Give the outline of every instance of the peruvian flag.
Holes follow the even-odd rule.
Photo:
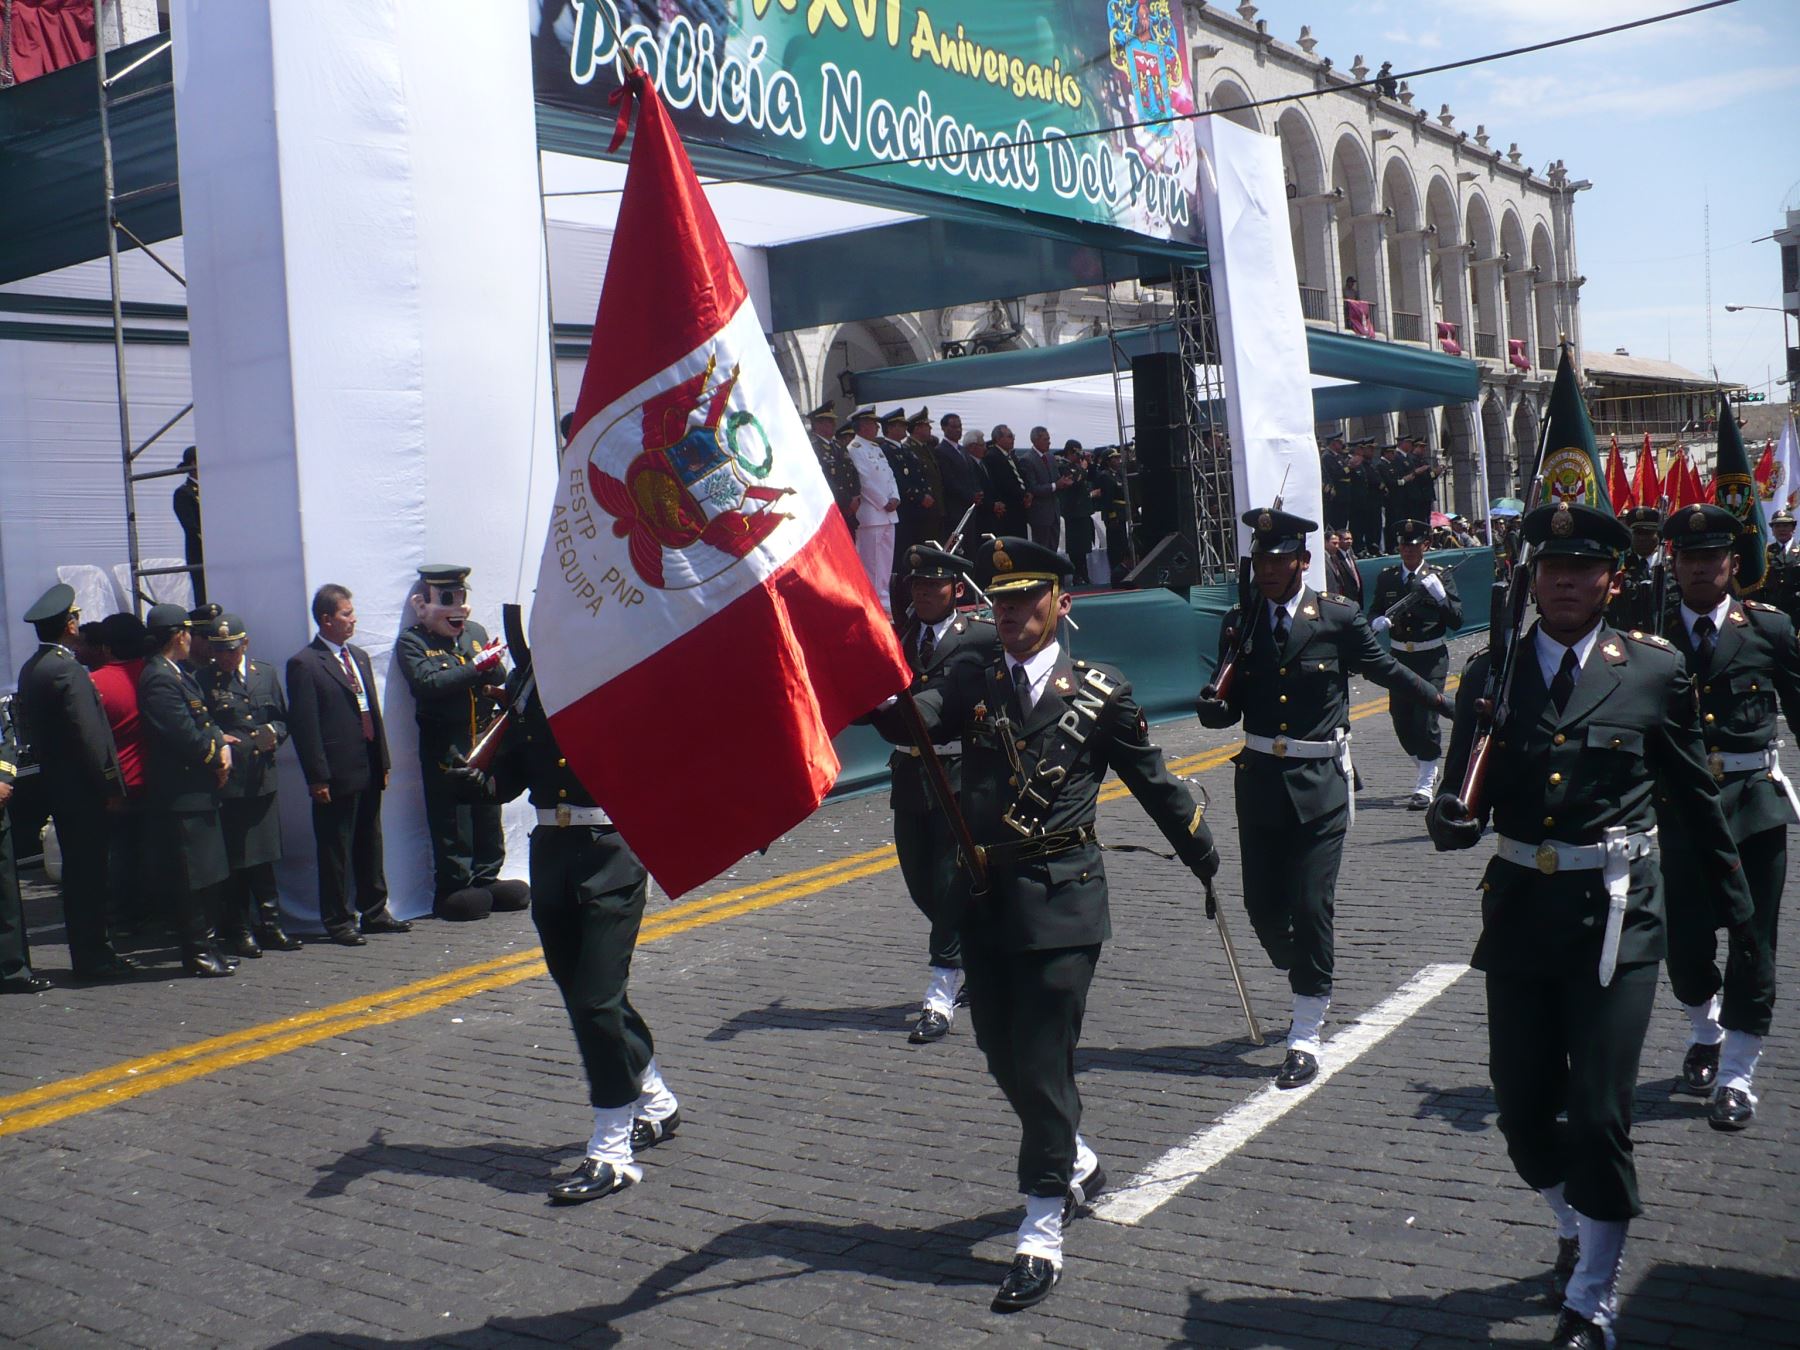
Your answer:
[[[563,756],[670,895],[686,893],[776,838],[816,810],[840,770],[831,737],[909,683],[908,665],[859,559],[778,370],[738,269],[663,105],[649,81],[634,72],[623,91],[615,148],[636,104],[639,118],[593,334],[538,578],[529,632],[539,692]]]
[[[1658,506],[1665,491],[1669,491],[1672,485],[1665,485],[1658,475],[1654,450],[1651,445],[1650,434],[1645,432],[1643,444],[1637,458],[1631,483],[1631,493],[1635,504],[1639,506]]]
[[[1796,435],[1795,423],[1791,415],[1784,423],[1772,457],[1772,468],[1763,493],[1765,515],[1771,517],[1776,511],[1784,509],[1793,510],[1800,499],[1800,436]]]
[[[1624,471],[1617,435],[1613,433],[1606,468],[1606,482],[1609,499],[1615,514],[1621,515],[1634,505],[1631,488]]]

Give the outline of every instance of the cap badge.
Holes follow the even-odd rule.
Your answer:
[[[908,558],[908,565],[910,569],[916,570],[922,565],[922,556],[918,551],[914,550],[909,553]]]
[[[1696,506],[1691,513],[1689,521],[1689,529],[1693,532],[1699,532],[1705,529],[1706,523],[1706,518],[1703,510]]]
[[[1274,522],[1271,512],[1265,511],[1259,515],[1257,526],[1258,530],[1264,532],[1272,531],[1274,527]]]
[[[1008,553],[1002,548],[996,548],[992,556],[992,565],[997,573],[1008,572],[1013,569],[1013,561]]]
[[[1567,502],[1559,502],[1551,521],[1551,533],[1560,538],[1567,538],[1573,534],[1574,526],[1573,517]]]

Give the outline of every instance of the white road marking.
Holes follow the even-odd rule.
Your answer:
[[[1097,1200],[1094,1215],[1114,1223],[1137,1224],[1271,1125],[1304,1102],[1338,1072],[1349,1066],[1465,975],[1470,967],[1459,964],[1436,964],[1424,968],[1397,991],[1326,1042],[1316,1077],[1301,1088],[1282,1090],[1271,1083],[1155,1161],[1143,1174]]]

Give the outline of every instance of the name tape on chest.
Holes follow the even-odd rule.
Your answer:
[[[1021,835],[1029,837],[1042,833],[1053,805],[1072,768],[1098,726],[1100,714],[1119,686],[1102,672],[1089,666],[1072,692],[1066,695],[1068,705],[1053,726],[1058,734],[1042,753],[1031,774],[1025,777],[1018,797],[1002,818],[1005,824]]]

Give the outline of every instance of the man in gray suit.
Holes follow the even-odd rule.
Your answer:
[[[1043,547],[1054,550],[1060,547],[1060,518],[1056,495],[1058,488],[1066,485],[1061,476],[1061,469],[1052,453],[1049,432],[1039,425],[1031,430],[1031,449],[1012,451],[1012,434],[1007,430],[1003,448],[1010,452],[1019,467],[1026,491],[1026,514],[1031,540]],[[998,427],[994,439],[1000,439]]]

